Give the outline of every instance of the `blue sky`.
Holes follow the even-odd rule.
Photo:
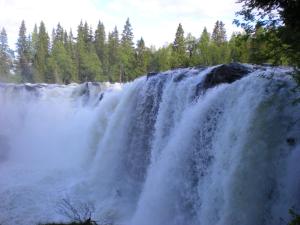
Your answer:
[[[173,41],[178,24],[182,23],[185,33],[191,33],[198,39],[205,25],[210,33],[216,20],[222,20],[225,24],[228,38],[232,32],[238,30],[236,26],[232,24],[234,13],[241,7],[232,0],[0,0],[0,28],[5,27],[8,34],[9,43],[13,48],[17,39],[19,27],[22,19],[26,21],[27,30],[31,32],[35,23],[39,24],[42,19],[45,23],[49,34],[59,21],[66,30],[72,28],[74,34],[80,20],[87,21],[94,29],[100,19],[104,24],[107,33],[117,26],[121,34],[125,22],[128,16],[133,28],[133,32],[136,40],[143,36],[147,46],[153,45],[157,47],[160,47]]]

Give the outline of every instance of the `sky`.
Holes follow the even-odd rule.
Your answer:
[[[233,31],[239,30],[232,22],[235,16],[235,12],[242,7],[236,3],[236,0],[0,0],[0,28],[4,27],[7,32],[10,47],[14,49],[17,40],[19,28],[22,20],[24,20],[27,28],[27,32],[32,32],[34,24],[39,24],[41,20],[45,23],[48,33],[51,34],[52,30],[59,22],[68,32],[71,28],[76,35],[77,27],[81,20],[86,21],[95,30],[99,20],[103,22],[107,33],[111,31],[116,26],[121,34],[126,20],[129,17],[133,30],[135,41],[143,37],[147,46],[161,47],[167,44],[173,42],[178,24],[181,23],[186,34],[190,33],[197,38],[199,38],[205,25],[210,33],[216,21],[221,19],[225,24],[226,31],[229,38]]]

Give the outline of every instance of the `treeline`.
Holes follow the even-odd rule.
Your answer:
[[[63,83],[95,81],[126,82],[153,71],[164,71],[169,69],[202,65],[204,66],[213,65],[235,61],[258,64],[267,63],[288,65],[294,62],[285,54],[284,47],[276,35],[276,31],[271,31],[258,26],[253,34],[239,33],[234,33],[228,40],[224,23],[220,21],[216,22],[211,34],[204,28],[200,36],[195,38],[190,32],[186,36],[182,24],[178,26],[173,43],[158,49],[152,46],[148,48],[141,37],[135,45],[133,31],[128,18],[120,35],[116,26],[107,36],[104,25],[100,20],[95,31],[86,22],[78,25],[76,37],[71,31],[67,32],[59,23],[53,30],[50,37],[43,22],[39,26],[35,25],[34,30],[28,34],[24,20],[21,24],[15,52],[9,48],[5,28],[2,28],[0,35],[0,81],[27,82]]]

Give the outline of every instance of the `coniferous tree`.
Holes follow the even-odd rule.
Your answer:
[[[141,39],[137,41],[137,46],[135,56],[135,62],[136,60],[135,67],[135,74],[140,75],[146,74],[147,70],[148,63],[149,57],[149,55],[146,48],[145,43],[142,37],[141,38]]]
[[[260,27],[264,28],[266,32],[265,35],[270,36],[271,42],[266,41],[266,44],[272,46],[272,50],[276,51],[272,55],[277,58],[275,61],[280,61],[284,57],[288,59],[290,64],[300,66],[300,47],[299,43],[300,35],[300,2],[297,0],[280,0],[275,1],[269,0],[238,0],[239,3],[243,3],[241,11],[237,12],[237,15],[243,16],[243,21],[235,20],[235,23],[242,26],[248,34],[253,34],[257,33],[257,28]],[[278,60],[278,54],[281,55]]]
[[[38,37],[38,29],[36,23],[35,25],[31,36],[30,49],[31,61],[35,60],[34,59],[34,55],[35,57],[37,49]]]
[[[120,47],[119,34],[116,26],[113,31],[108,35],[108,66],[109,64],[108,73],[109,81],[117,81],[119,80],[120,72]]]
[[[10,70],[12,67],[11,52],[8,45],[8,41],[6,31],[3,27],[0,33],[0,77],[8,77]]]
[[[26,30],[25,21],[23,20],[20,27],[19,31],[19,35],[16,46],[17,46],[17,52],[18,56],[17,61],[17,69],[19,72],[21,76],[22,82],[31,82],[33,81],[31,64],[30,47],[29,41],[26,35]]]
[[[151,71],[165,71],[171,69],[172,63],[173,49],[173,45],[171,44],[167,46],[159,49],[159,50],[154,53],[156,61],[157,66],[156,69],[152,69]]]
[[[230,60],[234,62],[240,62],[244,63],[248,62],[249,58],[249,43],[248,39],[249,39],[247,35],[239,33],[233,33],[231,37],[229,42],[230,56]]]
[[[61,82],[65,84],[67,84],[71,82],[76,80],[75,77],[75,66],[74,64],[71,56],[66,49],[65,41],[65,33],[63,29],[59,23],[54,33],[53,42],[50,56],[47,60],[47,70],[48,76],[53,76],[56,82]]]
[[[212,56],[212,64],[214,64],[227,63],[229,60],[229,53],[227,41],[225,26],[223,22],[221,21],[217,21],[215,24],[212,34],[211,40],[212,40],[211,46]]]
[[[78,34],[76,46],[77,54],[76,54],[78,73],[78,80],[81,82],[91,81],[102,80],[101,76],[103,76],[102,67],[101,63],[96,53],[96,51],[93,42],[93,38],[91,30],[88,26],[86,22],[84,26],[83,27],[82,22],[81,22],[78,28]]]
[[[120,55],[121,59],[120,72],[120,80],[123,81],[121,77],[128,79],[126,80],[131,80],[135,78],[137,76],[134,72],[134,48],[132,27],[130,23],[129,18],[127,18],[123,31],[121,35]]]
[[[265,36],[265,32],[263,28],[262,27],[258,27],[255,33],[250,40],[249,57],[249,61],[252,63],[259,64],[264,63],[266,62],[268,57],[267,54],[268,54],[266,45]]]
[[[185,65],[187,64],[186,51],[185,44],[184,31],[182,26],[181,23],[180,23],[177,29],[174,42],[173,44],[172,59],[172,68],[181,67],[187,66]]]
[[[205,26],[204,28],[199,41],[197,45],[197,51],[196,59],[195,59],[197,63],[195,64],[203,65],[207,66],[211,64],[211,58],[210,39],[210,35],[207,30]]]
[[[190,66],[194,66],[195,64],[193,60],[194,56],[195,54],[196,56],[196,50],[197,42],[195,37],[190,33],[188,33],[186,39],[185,38],[186,49],[188,53],[188,61]]]
[[[212,38],[211,36],[213,43],[214,41],[217,46],[220,46],[226,42],[226,32],[224,23],[221,21],[216,21],[212,34]]]
[[[98,24],[97,28],[95,32],[95,46],[96,52],[98,57],[101,62],[104,76],[105,76],[104,80],[108,80],[108,51],[106,41],[105,28],[103,23],[99,21]]]
[[[67,37],[64,44],[65,44],[65,48],[70,56],[71,56],[73,63],[76,63],[76,50],[75,52],[76,47],[76,43],[74,42],[75,38],[74,38],[72,30],[70,30],[68,35],[67,36]]]
[[[95,32],[95,43],[96,51],[98,56],[102,63],[104,61],[105,53],[106,55],[105,48],[106,47],[105,44],[106,40],[105,33],[105,28],[102,22],[100,21],[99,20],[97,28]]]
[[[64,40],[64,30],[62,26],[61,27],[60,23],[58,23],[57,27],[54,34],[55,34],[54,39],[53,37],[53,41],[58,41],[63,42]]]
[[[55,82],[55,78],[53,74],[47,72],[47,59],[49,56],[49,37],[46,31],[45,25],[43,21],[41,21],[39,28],[37,44],[37,48],[36,53],[34,57],[34,69],[35,67],[34,76],[34,81],[37,82],[42,82],[51,83]]]

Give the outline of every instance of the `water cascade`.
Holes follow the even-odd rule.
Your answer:
[[[62,85],[30,84],[0,84],[0,225],[27,225],[70,220],[59,207],[63,200],[69,201],[76,209],[85,204],[91,207],[92,218],[102,224],[106,221],[116,225],[273,225],[285,224],[290,220],[289,209],[300,212],[300,109],[300,93],[290,74],[292,69],[236,64],[212,67],[178,69],[156,74],[150,74],[125,84],[93,83]]]

